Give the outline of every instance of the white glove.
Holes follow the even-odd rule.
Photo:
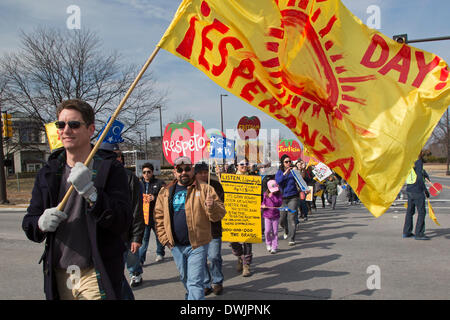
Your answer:
[[[86,167],[83,163],[77,162],[72,169],[67,181],[72,184],[76,191],[82,196],[90,202],[95,202],[97,198],[97,192],[92,181],[92,173],[90,169]]]
[[[62,221],[68,218],[67,217],[67,216],[64,212],[60,211],[55,207],[47,209],[46,209],[42,215],[40,217],[38,221],[38,226],[41,231],[46,232],[54,232]]]

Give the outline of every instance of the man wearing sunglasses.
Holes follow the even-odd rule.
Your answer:
[[[31,201],[21,226],[29,239],[36,242],[46,241],[44,253],[41,259],[44,264],[44,289],[47,299],[93,300],[98,299],[120,299],[121,295],[123,275],[123,256],[125,247],[122,235],[128,231],[132,219],[130,198],[126,172],[122,164],[117,161],[114,153],[99,150],[87,168],[84,164],[93,147],[90,142],[95,130],[94,119],[94,111],[88,103],[78,99],[63,101],[57,108],[57,120],[58,133],[64,147],[56,150],[50,155],[47,163],[38,173],[32,193]],[[71,186],[75,187],[62,211],[57,208]]]
[[[191,160],[186,157],[179,157],[174,162],[174,172],[175,180],[166,187],[162,189],[158,196],[154,212],[157,233],[160,243],[170,248],[186,291],[186,300],[201,300],[205,299],[204,290],[204,281],[206,273],[206,262],[209,243],[212,239],[211,230],[211,222],[220,221],[226,213],[224,205],[210,185],[196,181],[194,177],[194,171]]]

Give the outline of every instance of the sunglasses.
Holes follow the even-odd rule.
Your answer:
[[[143,171],[143,174],[148,174],[152,173],[152,171]]]
[[[290,160],[286,160],[288,161],[284,161],[284,163],[291,163],[293,161]]]
[[[239,166],[247,166],[250,164],[248,163],[239,163]]]
[[[70,128],[73,129],[79,129],[82,124],[86,124],[86,123],[78,121],[68,121],[67,123]],[[58,129],[64,129],[66,125],[66,122],[64,121],[56,121],[55,124]]]
[[[177,167],[176,170],[178,173],[182,173],[183,171],[186,172],[190,172],[192,168],[191,166],[187,166],[183,168],[181,167]]]

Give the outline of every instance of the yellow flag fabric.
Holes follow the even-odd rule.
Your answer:
[[[428,209],[430,218],[439,226],[441,225],[439,224],[435,215],[434,210],[432,207],[429,199],[427,199],[428,203]]]
[[[388,209],[398,194],[412,165],[450,102],[450,91],[447,64],[438,56],[395,41],[366,26],[338,0],[184,0],[158,46],[187,61],[202,71],[220,86],[287,126],[300,140],[314,158],[323,162],[346,180],[372,214],[378,217]]]
[[[45,128],[48,141],[50,149],[51,152],[56,149],[62,147],[63,147],[62,141],[60,139],[57,129],[55,125],[56,120],[55,122],[45,124]]]

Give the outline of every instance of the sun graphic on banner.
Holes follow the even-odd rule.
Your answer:
[[[332,119],[343,120],[344,114],[350,114],[351,105],[355,103],[362,106],[366,106],[366,100],[354,96],[357,83],[375,80],[376,76],[371,74],[355,76],[346,76],[347,71],[346,67],[340,63],[345,58],[343,53],[330,54],[334,45],[333,40],[327,40],[327,36],[338,23],[338,19],[334,14],[325,25],[318,27],[314,25],[319,19],[322,13],[320,7],[309,13],[309,0],[299,0],[298,4],[292,0],[287,3],[286,8],[280,8],[282,20],[279,28],[270,28],[267,36],[271,39],[266,42],[266,49],[274,53],[274,57],[262,62],[272,80],[270,84],[280,92],[276,97],[284,103],[270,105],[269,110],[276,118],[286,121],[288,127],[298,135],[297,120],[301,120],[302,111],[296,118],[292,113],[284,117],[275,111],[289,106],[294,110],[301,101],[301,96],[313,104],[313,116],[318,117],[321,110],[323,110],[331,126]],[[289,60],[292,52],[307,56],[305,61],[312,62],[309,66],[305,63],[298,66],[303,72],[290,72],[298,67]],[[369,131],[356,125],[347,118],[358,134],[366,136],[372,135]],[[316,3],[325,2],[328,0],[317,0]],[[279,6],[281,1],[276,1]]]

